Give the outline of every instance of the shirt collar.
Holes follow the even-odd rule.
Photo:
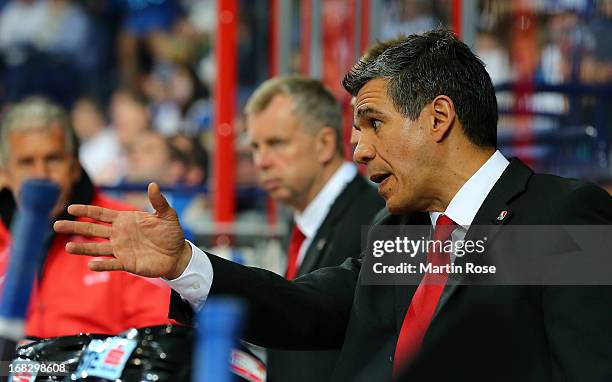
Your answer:
[[[455,195],[447,207],[444,213],[460,226],[467,226],[471,225],[473,220],[485,199],[508,165],[510,163],[497,149],[494,154],[474,173]],[[434,227],[438,218],[443,213],[439,212],[430,212],[430,218]]]
[[[323,188],[319,192],[302,213],[294,213],[294,219],[296,224],[302,233],[308,238],[313,237],[316,233],[326,217],[332,205],[336,199],[348,184],[354,179],[357,174],[357,167],[352,163],[348,162],[344,162],[333,175]]]

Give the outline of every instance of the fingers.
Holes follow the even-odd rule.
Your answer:
[[[113,251],[112,246],[110,242],[90,243],[82,243],[68,242],[65,247],[67,252],[73,254],[77,254],[93,256],[113,256]]]
[[[68,213],[74,216],[81,217],[86,217],[94,219],[100,221],[108,223],[112,223],[118,215],[118,211],[96,206],[77,204],[73,204],[68,207]]]
[[[148,197],[151,204],[160,217],[169,217],[173,215],[173,211],[165,198],[161,193],[158,183],[150,183],[148,187]]]
[[[57,233],[85,235],[86,236],[102,238],[110,238],[112,230],[113,229],[109,226],[88,222],[79,222],[63,220],[59,220],[54,223],[53,228]]]
[[[98,259],[89,261],[88,264],[89,269],[96,272],[109,271],[122,271],[123,267],[119,260],[113,258],[111,259]]]

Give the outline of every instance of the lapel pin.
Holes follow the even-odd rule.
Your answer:
[[[326,243],[326,239],[323,238],[318,241],[316,246],[317,250],[321,251],[324,247]]]
[[[497,218],[498,221],[500,221],[504,220],[508,213],[508,211],[506,210],[504,210],[500,212]]]

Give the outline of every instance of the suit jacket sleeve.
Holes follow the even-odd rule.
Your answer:
[[[214,278],[209,296],[229,295],[241,298],[248,304],[248,317],[243,338],[258,345],[271,348],[301,350],[311,350],[339,348],[342,344],[353,300],[354,290],[361,264],[360,259],[348,259],[338,267],[323,268],[303,276],[291,282],[276,274],[262,269],[245,267],[223,259],[208,253],[214,270]],[[171,317],[182,322],[191,322],[194,314],[189,306],[174,291],[171,306]]]

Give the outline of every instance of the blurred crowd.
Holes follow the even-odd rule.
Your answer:
[[[13,105],[33,95],[45,97],[68,110],[80,144],[80,162],[95,184],[139,191],[113,193],[137,208],[150,208],[142,192],[150,180],[167,187],[178,186],[193,190],[205,191],[209,174],[209,154],[213,140],[211,136],[212,109],[210,92],[215,76],[213,44],[216,24],[216,0],[0,0],[0,115]],[[253,2],[243,0],[240,5],[238,58],[239,62],[239,102],[245,98],[256,83],[257,60],[265,56],[263,51],[255,58],[255,46],[249,39],[253,32]],[[210,220],[206,199],[193,193],[188,196],[172,196],[176,209],[195,210],[197,220]],[[253,171],[249,157],[242,152],[238,157],[238,183],[248,186],[254,186]],[[263,79],[268,74],[264,72],[258,75]]]
[[[611,154],[612,120],[612,39],[608,36],[612,30],[612,0],[541,0],[535,1],[481,0],[477,2],[465,2],[468,8],[475,3],[475,8],[468,12],[471,22],[463,27],[464,31],[475,29],[476,34],[470,42],[485,64],[494,84],[498,87],[497,97],[500,115],[499,125],[500,147],[508,156],[518,156],[540,171],[596,180],[604,184],[612,184],[612,173],[609,161]],[[438,25],[452,23],[454,2],[446,0],[386,0],[382,11],[381,36],[388,39],[400,33],[413,33],[428,30]]]
[[[214,22],[213,1],[137,0],[98,0],[84,1],[54,0],[5,0],[0,11],[0,52],[2,56],[2,86],[0,92],[5,107],[33,94],[45,96],[71,110],[73,123],[81,142],[82,163],[97,184],[110,184],[155,180],[165,184],[185,183],[191,185],[204,184],[207,171],[206,149],[200,137],[210,126],[211,111],[208,85],[213,74],[206,71],[210,60],[210,41]]]
[[[205,186],[210,172],[208,154],[214,149],[211,137],[212,106],[210,89],[215,80],[213,47],[216,21],[216,0],[0,0],[0,110],[32,94],[45,96],[67,108],[81,143],[81,162],[96,184],[117,185],[156,181],[166,185]],[[478,2],[476,50],[485,63],[495,84],[526,82],[534,84],[610,84],[612,80],[612,48],[608,34],[612,29],[612,0],[554,0],[530,2],[483,0]],[[267,76],[267,9],[264,2],[243,0],[239,2],[238,57],[238,111],[253,88]],[[451,22],[452,0],[382,0],[380,35],[382,39],[426,30]],[[533,99],[538,109],[563,114],[569,110],[567,96],[553,94]],[[239,150],[237,165],[238,184],[247,186],[254,185],[253,169],[248,153]],[[513,109],[515,100],[499,97],[502,109]],[[241,122],[237,117],[236,129],[240,130]],[[299,44],[299,39],[292,39],[293,44]]]
[[[612,0],[561,0],[533,1],[479,0],[475,20],[477,27],[476,50],[485,63],[495,84],[524,80],[549,84],[572,83],[610,83],[612,79],[611,39],[608,34],[612,29]],[[452,1],[443,0],[428,1],[424,0],[402,1],[386,0],[382,18],[386,20],[381,26],[382,38],[391,38],[401,33],[407,34],[422,32],[433,28],[441,23],[446,24],[450,22]]]

